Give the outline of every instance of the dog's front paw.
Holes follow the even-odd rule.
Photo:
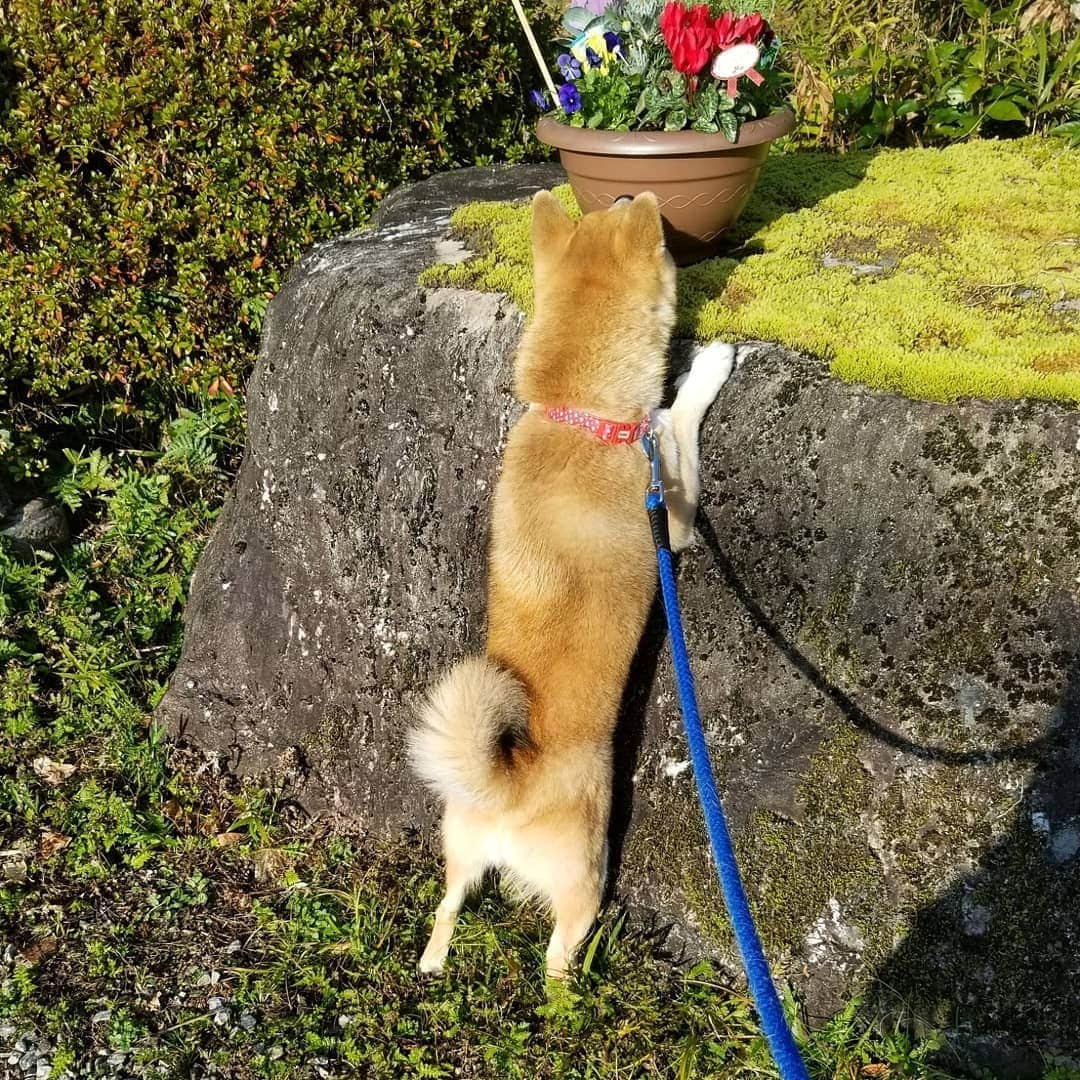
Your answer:
[[[730,376],[735,366],[737,351],[734,345],[720,341],[714,341],[698,348],[693,358],[686,380],[681,388],[687,388],[701,401],[711,402]]]
[[[716,341],[697,348],[689,368],[676,382],[677,394],[671,411],[677,415],[695,417],[700,420],[732,373],[735,363],[736,347],[724,342]]]
[[[449,950],[437,948],[432,948],[429,944],[419,960],[418,969],[421,974],[439,974],[443,971]]]

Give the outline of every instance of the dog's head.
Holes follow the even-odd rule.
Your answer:
[[[543,191],[534,196],[532,234],[535,312],[518,354],[517,391],[522,399],[544,405],[569,404],[620,420],[657,406],[662,396],[669,340],[675,316],[675,266],[664,245],[662,223],[656,197],[648,192],[573,222],[550,192]]]

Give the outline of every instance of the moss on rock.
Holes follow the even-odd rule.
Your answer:
[[[825,359],[838,377],[919,398],[949,401],[964,396],[1080,401],[1080,274],[1075,259],[1080,156],[1052,140],[1032,138],[1007,142],[976,141],[941,150],[915,149],[833,157],[803,153],[770,157],[749,209],[731,232],[732,253],[680,271],[679,332],[699,338],[755,339],[775,341]],[[532,304],[528,207],[479,202],[457,211],[452,223],[479,254],[462,264],[429,268],[422,283],[504,291],[527,312]],[[568,186],[556,191],[573,214],[578,212]]]
[[[772,812],[757,812],[739,839],[739,859],[754,896],[753,902],[764,942],[777,949],[803,941],[834,899],[847,922],[856,926],[865,946],[885,929],[878,915],[885,893],[879,866],[867,844],[861,816],[870,798],[871,778],[857,758],[860,736],[850,728],[839,728],[814,757],[798,794],[805,811],[799,823]]]

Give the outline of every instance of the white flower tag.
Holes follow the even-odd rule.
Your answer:
[[[760,61],[761,53],[757,46],[751,43],[739,43],[717,54],[711,66],[711,73],[717,80],[726,82],[726,94],[733,99],[738,95],[737,85],[740,77],[748,77],[757,85],[761,85],[763,78],[754,66]]]
[[[717,80],[724,80],[741,77],[755,67],[760,58],[760,51],[754,44],[746,43],[739,43],[717,54],[712,63],[711,73]]]

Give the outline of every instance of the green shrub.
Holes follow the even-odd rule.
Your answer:
[[[519,160],[534,148],[524,127],[520,77],[526,52],[511,8],[494,0],[362,0],[347,5],[323,0],[91,0],[11,0],[0,17],[0,300],[0,409],[26,396],[53,416],[95,430],[120,418],[159,420],[176,412],[177,397],[220,376],[235,380],[251,363],[263,311],[289,265],[315,241],[360,225],[387,188],[434,170],[492,160]],[[75,404],[85,408],[78,418],[65,411]]]
[[[890,5],[881,0],[860,0],[844,6],[804,0],[791,11],[786,29],[795,48],[796,102],[803,120],[803,137],[833,146],[926,145],[947,143],[975,134],[1009,136],[1059,129],[1080,143],[1080,24],[1065,0],[964,0],[963,4],[915,0]]]
[[[103,874],[108,849],[131,843],[140,829],[153,829],[166,780],[160,740],[147,739],[146,719],[176,661],[181,641],[180,615],[188,581],[236,463],[243,431],[240,398],[221,395],[181,414],[167,429],[161,449],[136,453],[69,450],[49,493],[76,516],[78,538],[60,551],[23,559],[0,537],[0,813],[0,833],[14,839],[40,823],[74,839],[66,855],[87,872]],[[61,791],[51,792],[31,766],[40,754],[81,762],[77,776]],[[150,786],[154,789],[150,803],[141,803]]]

